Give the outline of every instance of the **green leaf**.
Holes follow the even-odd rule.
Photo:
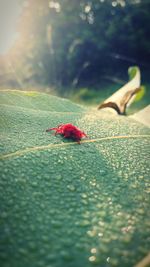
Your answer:
[[[146,89],[145,86],[140,86],[140,90],[141,89],[137,94],[134,100],[134,102],[138,102],[139,101],[144,97],[146,93]]]
[[[6,91],[1,93],[1,152],[0,209],[1,213],[0,226],[1,233],[0,250],[1,266],[22,267],[45,266],[63,267],[74,267],[109,266],[133,266],[149,252],[149,223],[150,219],[149,208],[149,162],[148,164],[150,132],[149,128],[127,117],[117,116],[111,114],[106,111],[89,110],[81,106],[74,104],[67,100],[45,94],[16,91]],[[72,123],[87,133],[88,137],[79,145],[71,140],[63,139],[60,135],[56,136],[45,132],[47,128],[68,122]]]
[[[131,66],[133,67],[129,67],[128,70],[129,80],[132,80],[135,76],[136,74],[139,70],[140,69],[136,66]]]

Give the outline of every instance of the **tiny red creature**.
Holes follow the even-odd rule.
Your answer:
[[[67,124],[62,124],[57,126],[59,127],[51,128],[47,129],[46,132],[48,132],[52,130],[55,130],[55,135],[58,134],[62,135],[63,136],[65,137],[63,138],[70,138],[76,141],[77,141],[78,144],[80,144],[80,142],[83,137],[87,137],[87,135],[85,133],[75,126],[69,123]]]

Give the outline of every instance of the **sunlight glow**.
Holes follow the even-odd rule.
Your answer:
[[[4,54],[8,52],[8,51],[16,40],[18,36],[17,29],[17,20],[19,16],[20,10],[17,0],[13,1],[13,4],[11,1],[7,0],[1,0],[0,3],[0,54]]]
[[[92,6],[88,5],[86,6],[85,7],[85,13],[89,13],[91,9],[91,7]]]
[[[57,10],[55,11],[59,13],[61,10],[60,4],[58,2],[50,1],[49,3],[49,7],[51,8],[55,8],[53,9]]]
[[[120,7],[125,7],[126,4],[124,0],[117,0],[112,2],[112,6],[115,7],[118,5],[122,6]]]
[[[117,6],[117,2],[115,1],[113,1],[112,4],[113,7],[116,7]]]

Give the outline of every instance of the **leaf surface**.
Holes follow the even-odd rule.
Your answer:
[[[38,93],[16,92],[9,91],[1,93],[1,183],[0,188],[1,214],[0,225],[1,233],[0,250],[1,266],[22,267],[46,266],[63,267],[119,266],[129,267],[133,266],[148,253],[149,245],[149,226],[150,216],[148,212],[150,200],[149,177],[149,148],[150,132],[149,128],[137,122],[130,118],[114,115],[104,111],[91,110],[53,96]],[[88,137],[79,145],[70,140],[45,132],[46,128],[55,127],[62,123],[72,123],[87,133]]]

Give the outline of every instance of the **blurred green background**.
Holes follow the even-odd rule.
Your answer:
[[[128,79],[127,71],[129,66],[136,65],[140,67],[142,75],[142,82],[145,86],[145,94],[142,100],[135,102],[133,109],[136,110],[147,105],[150,97],[150,77],[149,73],[150,67],[150,40],[149,36],[150,28],[150,0],[58,0],[54,1],[46,0],[10,0],[0,0],[0,34],[1,38],[0,51],[0,89],[13,88],[11,89],[34,90],[38,90],[69,98],[76,102],[91,105],[96,105],[122,86]]]

